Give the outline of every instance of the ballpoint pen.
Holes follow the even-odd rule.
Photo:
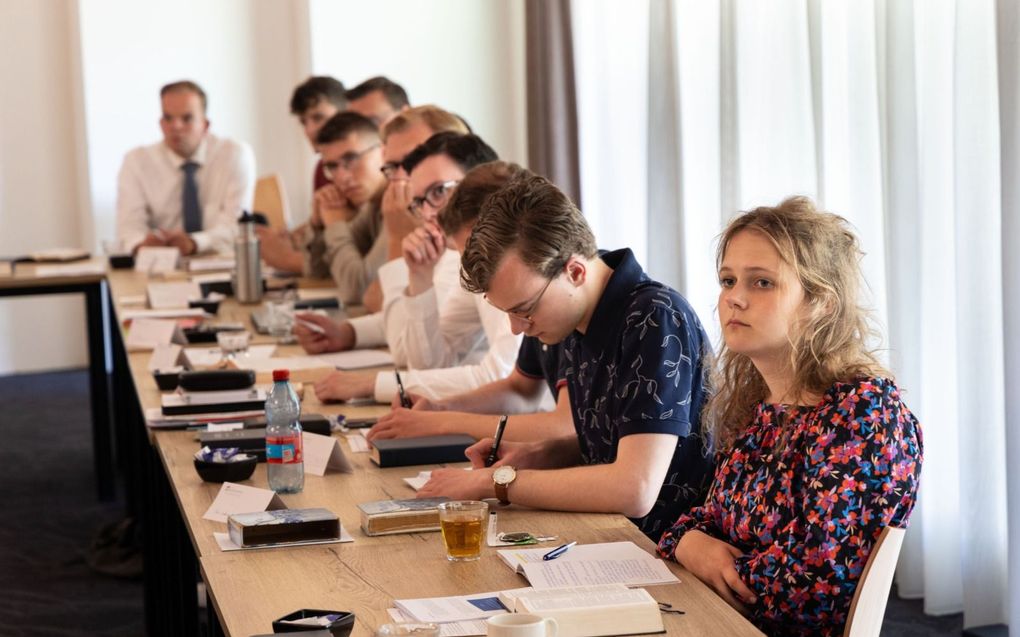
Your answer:
[[[494,442],[486,459],[485,464],[486,467],[490,467],[495,463],[498,458],[498,451],[508,419],[508,415],[502,415],[498,423],[494,438]]]
[[[408,409],[412,408],[413,405],[406,393],[398,370],[394,370],[401,406]]]
[[[557,547],[554,549],[543,555],[542,559],[545,561],[553,560],[563,555],[572,546],[576,545],[576,540]]]

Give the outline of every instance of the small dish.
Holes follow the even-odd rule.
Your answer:
[[[238,482],[248,479],[253,474],[257,464],[257,457],[252,457],[247,459],[231,462],[214,462],[194,459],[195,468],[201,478],[207,482]]]

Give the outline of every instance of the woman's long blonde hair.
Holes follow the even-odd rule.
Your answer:
[[[863,254],[847,221],[840,216],[818,211],[807,197],[791,197],[775,207],[759,207],[734,219],[722,234],[717,253],[717,271],[730,242],[738,233],[747,230],[758,232],[771,242],[784,262],[791,268],[803,287],[805,311],[790,335],[789,364],[794,373],[789,395],[798,398],[821,395],[835,383],[861,377],[890,377],[867,342],[877,334],[870,324],[869,312],[858,303],[861,280],[860,260]],[[714,447],[719,450],[728,448],[747,425],[755,405],[767,397],[768,389],[763,378],[748,357],[729,350],[723,342],[713,373],[713,393],[705,408],[704,419]]]

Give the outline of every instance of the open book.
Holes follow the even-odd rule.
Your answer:
[[[556,619],[559,637],[598,637],[610,635],[627,635],[665,632],[658,604],[646,590],[639,588],[631,589],[622,584],[549,589],[524,588],[500,592],[499,599],[502,605],[512,612],[526,613]]]
[[[542,557],[549,552],[550,548],[499,550],[498,554],[505,563],[527,578],[535,589],[619,584],[632,587],[661,584],[678,583],[678,578],[670,572],[665,563],[646,552],[632,542],[614,542],[579,545],[573,547],[556,559],[545,561]]]

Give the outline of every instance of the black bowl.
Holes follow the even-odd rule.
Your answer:
[[[332,637],[348,637],[355,623],[355,616],[353,612],[306,609],[301,609],[275,620],[272,625],[274,633],[284,633],[314,631],[328,630]],[[327,626],[303,626],[281,623],[288,620],[295,620],[318,616],[328,615],[337,613],[340,617]]]
[[[218,312],[220,305],[220,300],[215,300],[202,299],[200,300],[189,300],[189,308],[199,308],[209,314],[216,315]]]
[[[180,371],[165,371],[158,370],[152,374],[158,387],[161,391],[173,391],[178,387]]]
[[[238,482],[248,479],[254,472],[258,458],[252,457],[248,459],[231,462],[211,462],[198,459],[194,459],[194,464],[197,472],[204,481],[211,482]]]

